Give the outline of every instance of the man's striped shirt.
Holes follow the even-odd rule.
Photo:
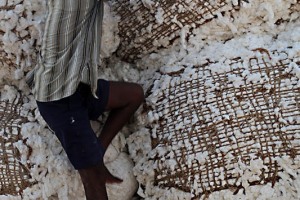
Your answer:
[[[71,95],[75,92],[80,82],[86,83],[90,85],[94,96],[97,88],[98,70],[98,63],[100,51],[101,30],[103,15],[103,0],[48,0],[48,12],[42,46],[39,56],[37,67],[27,76],[27,82],[32,84],[33,93],[37,101],[44,102],[58,100]]]

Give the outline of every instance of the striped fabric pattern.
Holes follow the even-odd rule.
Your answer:
[[[98,70],[98,64],[101,42],[101,30],[103,15],[103,0],[48,0],[48,12],[45,29],[42,47],[40,53],[38,63],[34,70],[27,75],[27,82],[32,85],[33,93],[37,101],[44,102],[58,100],[71,95],[75,92],[79,83],[83,82],[90,85],[94,96],[96,96],[95,92],[97,88]]]

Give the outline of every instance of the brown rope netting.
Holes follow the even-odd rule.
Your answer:
[[[22,140],[21,133],[21,127],[23,123],[27,122],[27,118],[21,117],[20,112],[22,104],[21,98],[17,98],[12,102],[4,101],[0,101],[0,160],[0,195],[19,195],[26,188],[34,184],[32,180],[27,166],[26,166],[20,162],[20,153],[13,143],[20,141],[27,146],[30,151],[30,147],[26,145],[26,141]]]
[[[120,17],[119,30],[120,30],[119,34],[121,39],[120,46],[117,53],[124,60],[131,62],[143,55],[144,55],[160,48],[169,46],[173,40],[179,37],[180,31],[183,27],[194,28],[198,27],[210,21],[216,17],[217,12],[228,11],[232,11],[236,8],[225,0],[208,1],[204,0],[192,0],[188,1],[184,0],[161,0],[153,1],[153,3],[143,3],[143,1],[116,0],[113,5],[113,9]]]
[[[275,158],[287,156],[292,160],[300,154],[300,80],[293,72],[290,63],[294,62],[300,64],[300,58],[289,59],[285,53],[273,53],[282,58],[275,63],[270,54],[255,57],[246,62],[240,59],[231,60],[229,66],[230,70],[223,72],[212,72],[211,62],[200,66],[195,66],[193,75],[190,80],[180,81],[180,74],[162,75],[161,81],[171,76],[170,85],[158,95],[158,100],[151,110],[160,118],[153,124],[152,135],[152,147],[159,152],[155,158],[157,165],[155,172],[155,185],[164,188],[176,188],[192,194],[196,198],[216,191],[230,188],[241,189],[245,176],[240,170],[255,163],[262,163],[264,167],[258,170],[257,174],[246,180],[250,185],[264,184],[270,182],[274,185],[278,178],[278,174],[282,169]]]

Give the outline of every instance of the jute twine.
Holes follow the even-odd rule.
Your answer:
[[[31,164],[22,164],[20,160],[21,156],[20,152],[13,144],[20,141],[28,147],[28,155],[24,156],[29,157],[31,152],[31,148],[26,144],[26,139],[23,139],[21,135],[21,130],[22,124],[26,123],[28,120],[20,115],[22,103],[22,97],[20,96],[11,102],[7,101],[0,101],[0,166],[0,195],[21,195],[22,191],[35,183],[31,178],[29,170]]]
[[[162,84],[165,78],[171,78],[169,86],[158,94],[158,101],[148,109],[159,118],[151,124],[152,148],[159,152],[154,159],[156,164],[155,175],[155,185],[167,189],[172,187],[193,194],[194,199],[209,194],[215,191],[226,189],[232,189],[236,191],[243,188],[242,182],[252,185],[265,184],[271,182],[273,186],[279,178],[278,174],[282,169],[276,159],[286,156],[292,161],[300,154],[300,95],[299,80],[290,67],[291,61],[300,64],[299,57],[290,59],[284,52],[275,52],[271,53],[263,49],[258,49],[263,53],[248,60],[234,59],[230,60],[229,69],[225,72],[211,71],[213,62],[193,67],[194,72],[189,80],[179,78],[183,72],[161,75]],[[252,163],[261,163],[263,167],[254,173]],[[253,173],[253,177],[244,180],[246,168]],[[241,83],[234,86],[235,82],[228,77],[240,77]],[[271,57],[280,54],[282,59],[275,62]],[[250,76],[259,76],[259,80],[251,79]]]

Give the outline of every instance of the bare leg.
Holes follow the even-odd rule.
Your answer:
[[[106,176],[104,172],[105,171],[103,162],[102,161],[99,165],[85,169],[78,170],[83,184],[87,200],[107,200],[108,198],[106,190],[106,184],[105,186],[106,180]]]
[[[132,83],[114,82],[110,82],[110,94],[107,107],[107,110],[110,110],[110,113],[104,125],[99,139],[104,148],[107,149],[112,140],[134,113],[138,108],[144,100],[144,96],[142,87],[137,84]],[[108,200],[105,183],[119,183],[123,181],[118,178],[113,176],[107,169],[102,161],[99,165],[86,169],[79,170],[80,175],[83,183],[86,195],[86,200]]]
[[[107,110],[110,110],[110,113],[104,125],[99,139],[104,148],[107,149],[112,140],[133,115],[136,110],[137,110],[144,100],[144,95],[142,87],[139,85],[134,83],[120,82],[110,82],[110,94],[107,107]]]

